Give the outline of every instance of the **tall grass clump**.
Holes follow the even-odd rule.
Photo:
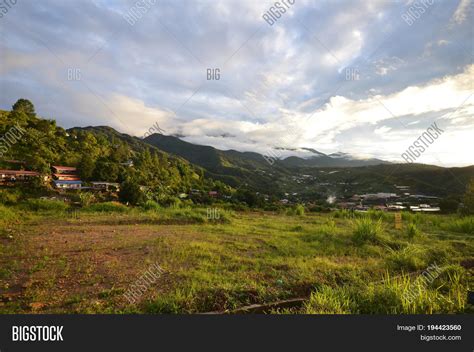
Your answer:
[[[389,219],[394,216],[386,212],[379,210],[371,209],[364,213],[358,213],[359,217],[364,217],[366,216],[372,219],[373,220],[389,220]]]
[[[3,227],[4,228],[9,224],[18,219],[17,215],[14,211],[7,207],[0,204],[0,235]]]
[[[349,292],[343,288],[333,288],[328,286],[324,286],[317,291],[312,293],[308,302],[306,302],[303,309],[305,314],[349,314],[353,313],[354,305]]]
[[[162,209],[160,205],[156,202],[152,200],[148,200],[143,204],[141,205],[141,209],[142,208],[147,211],[158,211]]]
[[[357,244],[362,244],[370,242],[373,243],[377,241],[383,230],[382,222],[380,219],[375,221],[368,217],[365,217],[360,219],[356,219],[354,222],[354,227],[352,239]]]
[[[468,217],[461,218],[459,219],[455,219],[441,225],[442,228],[448,230],[459,233],[472,234],[474,234],[474,219],[473,215]]]
[[[112,213],[124,213],[130,210],[129,209],[128,207],[120,203],[116,202],[105,202],[103,203],[97,203],[83,208],[82,210],[86,212]]]
[[[417,226],[415,224],[411,223],[409,223],[406,228],[406,233],[408,238],[410,239],[414,239],[415,237],[419,237],[420,233],[421,233]]]
[[[62,201],[53,200],[37,199],[28,199],[23,205],[27,210],[36,211],[36,212],[40,211],[51,212],[61,212],[65,211],[68,207],[68,205]]]
[[[414,245],[410,245],[400,250],[395,250],[389,249],[389,254],[386,258],[385,261],[388,268],[394,271],[411,272],[426,267],[425,252],[420,248]]]
[[[286,210],[286,215],[293,216],[304,216],[305,212],[305,209],[303,205],[299,204],[298,204],[294,207],[292,207]]]
[[[416,277],[410,277],[407,273],[397,277],[392,277],[387,273],[382,283],[369,285],[368,289],[363,298],[359,300],[359,309],[362,314],[423,314],[446,313],[459,313],[464,312],[467,293],[467,287],[463,282],[460,274],[453,274],[442,280],[441,284],[435,285],[433,280],[424,278],[420,275]],[[445,285],[449,288],[448,292],[443,292],[441,288]]]
[[[20,194],[17,192],[10,190],[0,190],[0,204],[10,205],[14,205],[18,203],[20,199]]]
[[[344,219],[352,218],[354,217],[354,213],[353,212],[346,209],[339,209],[333,213],[333,217],[335,218],[339,218]]]

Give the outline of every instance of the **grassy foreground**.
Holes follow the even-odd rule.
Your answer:
[[[252,304],[261,304],[296,298],[304,298],[301,304],[288,307],[273,306],[268,313],[346,313],[350,314],[367,313],[397,314],[414,313],[473,313],[472,306],[468,304],[468,291],[473,288],[474,243],[474,218],[452,216],[403,214],[403,229],[395,229],[393,214],[372,212],[363,216],[344,212],[321,214],[253,212],[227,212],[221,209],[217,220],[208,219],[206,209],[125,208],[111,204],[72,212],[65,208],[40,205],[10,208],[0,206],[0,313],[191,313],[232,310]],[[130,303],[123,294],[155,263],[163,269],[158,278],[144,289],[135,303]],[[427,280],[425,273],[434,266],[438,269]]]

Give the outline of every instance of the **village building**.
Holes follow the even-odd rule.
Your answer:
[[[23,182],[31,180],[33,178],[39,177],[42,175],[39,173],[34,171],[16,170],[0,170],[0,183],[6,185],[10,184],[14,184],[16,182]]]
[[[94,181],[92,182],[91,183],[92,187],[90,187],[94,190],[99,191],[109,191],[118,192],[120,189],[120,185],[119,183],[107,182],[98,181]]]
[[[61,180],[55,180],[53,181],[55,188],[60,189],[81,189],[82,185],[82,181],[78,180],[79,181]]]

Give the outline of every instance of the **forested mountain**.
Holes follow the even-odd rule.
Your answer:
[[[235,187],[246,184],[255,189],[266,192],[275,187],[273,181],[278,177],[291,174],[291,172],[285,168],[278,165],[272,165],[265,160],[261,154],[249,152],[241,152],[233,150],[223,151],[212,147],[193,144],[182,140],[176,137],[159,134],[154,134],[144,139],[145,142],[167,152],[184,158],[192,163],[202,167],[206,169],[209,176],[227,183]]]
[[[230,193],[232,188],[281,197],[296,194],[299,200],[321,199],[328,195],[348,196],[352,194],[368,192],[397,192],[397,185],[409,186],[411,193],[421,193],[443,197],[463,194],[470,179],[474,177],[474,166],[462,168],[447,168],[417,164],[387,164],[347,167],[350,157],[344,154],[328,155],[314,151],[315,156],[308,160],[295,157],[269,162],[260,154],[233,150],[223,151],[212,147],[192,144],[175,137],[155,134],[143,139],[121,133],[107,126],[76,128],[66,130],[56,125],[55,121],[38,118],[30,101],[20,99],[9,112],[0,110],[0,135],[4,136],[13,128],[20,129],[21,135],[11,143],[2,138],[0,168],[12,168],[6,160],[18,160],[24,163],[24,168],[50,175],[52,165],[76,166],[83,181],[131,182],[137,185],[145,186],[155,194],[175,196],[181,192],[187,192],[192,189],[215,190],[225,193]],[[335,166],[327,160],[344,160],[342,166]],[[314,159],[320,159],[320,164],[316,163]]]
[[[194,166],[184,159],[175,156],[171,156],[155,147],[143,142],[139,138],[120,133],[109,127],[95,127],[64,129],[56,125],[55,120],[48,120],[37,117],[34,111],[34,107],[28,100],[20,100],[13,107],[11,112],[0,111],[0,135],[4,135],[15,126],[23,131],[20,137],[11,143],[7,143],[4,147],[0,168],[9,168],[7,160],[17,160],[22,161],[27,169],[40,172],[46,174],[50,173],[50,165],[64,165],[77,167],[83,181],[90,181],[95,180],[115,182],[121,182],[129,180],[157,191],[173,194],[193,188],[212,189],[224,186],[204,177],[202,169]],[[132,162],[134,167],[129,167]]]
[[[369,192],[398,192],[396,185],[408,185],[411,193],[421,193],[444,197],[450,195],[462,195],[470,179],[474,177],[474,166],[461,168],[445,168],[436,166],[419,164],[393,164],[377,159],[357,160],[344,153],[325,154],[314,150],[309,150],[315,155],[311,158],[305,159],[293,156],[282,160],[273,159],[269,164],[262,154],[230,150],[224,151],[212,147],[193,144],[172,136],[154,134],[144,139],[144,141],[172,154],[180,156],[206,169],[209,175],[233,185],[249,184],[252,188],[263,193],[274,194],[284,197],[286,193],[291,194],[295,193],[307,200],[333,195],[345,195]]]

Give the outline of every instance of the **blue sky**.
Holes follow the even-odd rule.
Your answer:
[[[96,125],[109,125],[123,132],[141,137],[156,121],[167,134],[179,135],[191,142],[229,149],[264,153],[270,148],[287,148],[283,155],[309,156],[305,148],[312,148],[327,153],[342,151],[358,157],[374,157],[402,162],[401,154],[435,121],[445,132],[417,161],[438,165],[457,166],[474,164],[473,149],[474,106],[473,89],[473,4],[472,0],[376,1],[297,1],[271,26],[261,18],[275,1],[186,0],[138,2],[147,9],[132,26],[124,17],[138,1],[98,1],[20,0],[0,18],[0,109],[8,109],[20,97],[31,99],[41,116],[55,119],[64,127]],[[211,67],[220,69],[220,80],[207,80],[206,73]]]

